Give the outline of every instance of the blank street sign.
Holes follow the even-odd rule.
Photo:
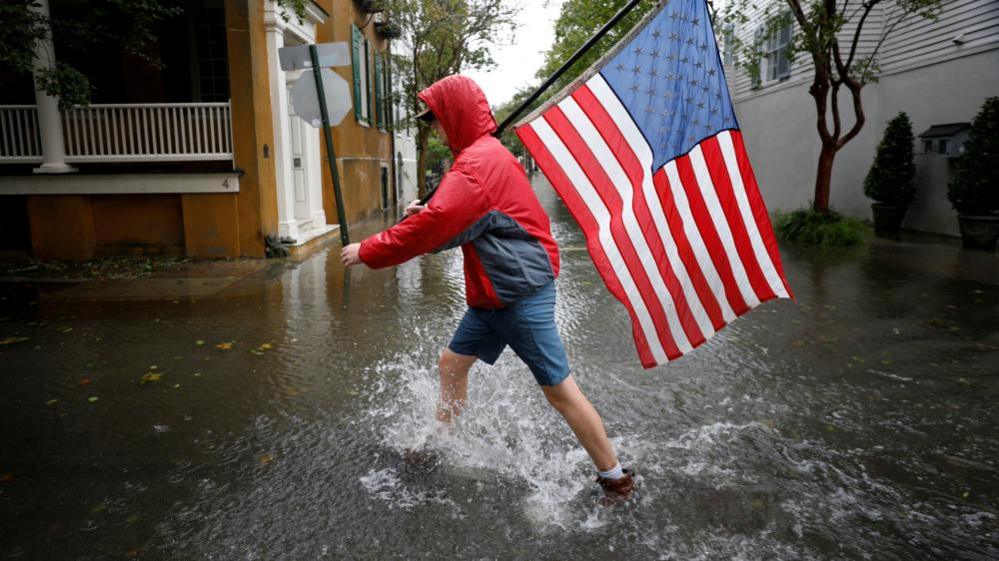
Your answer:
[[[329,68],[320,68],[322,78],[330,126],[337,126],[352,108],[350,87],[346,81]],[[322,124],[314,73],[310,71],[302,73],[292,88],[291,95],[296,114],[312,126],[316,128],[321,128]]]
[[[328,43],[316,44],[318,53],[319,65],[324,68],[351,65],[350,48],[345,41],[344,42]],[[295,46],[283,47],[279,49],[279,57],[281,69],[287,71],[307,69],[312,67],[309,45],[299,45]]]

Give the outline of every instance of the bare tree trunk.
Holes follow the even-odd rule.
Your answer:
[[[834,160],[837,151],[835,143],[831,144],[823,143],[820,153],[817,166],[813,204],[813,210],[817,212],[824,213],[829,212],[831,178]]]

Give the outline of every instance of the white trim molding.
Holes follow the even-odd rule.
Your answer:
[[[154,194],[177,193],[239,193],[240,171],[210,173],[145,173],[12,176],[0,176],[0,195],[74,195],[97,194]]]

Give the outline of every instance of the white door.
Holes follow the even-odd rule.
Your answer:
[[[294,217],[299,223],[299,228],[307,229],[311,220],[311,211],[309,201],[309,191],[307,183],[307,142],[308,126],[295,113],[293,103],[289,94],[290,144],[290,154],[291,160],[290,164],[292,172],[294,193]]]

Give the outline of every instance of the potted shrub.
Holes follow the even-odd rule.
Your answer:
[[[385,0],[356,0],[358,5],[364,12],[369,13],[378,13],[384,11],[385,7]]]
[[[897,116],[890,120],[877,150],[874,161],[864,181],[864,192],[867,197],[875,201],[872,205],[875,228],[875,232],[881,235],[897,235],[908,207],[915,195],[915,167],[913,159],[913,151],[914,139],[911,122],[905,112],[900,112]]]
[[[964,151],[955,163],[955,172],[948,186],[948,198],[958,214],[959,225],[964,246],[996,250],[999,237],[999,163],[999,97],[992,97],[985,100],[981,110],[972,122],[968,139],[964,146]]]
[[[400,37],[402,34],[402,29],[398,24],[391,22],[375,22],[375,29],[377,34],[386,39],[394,39]]]

